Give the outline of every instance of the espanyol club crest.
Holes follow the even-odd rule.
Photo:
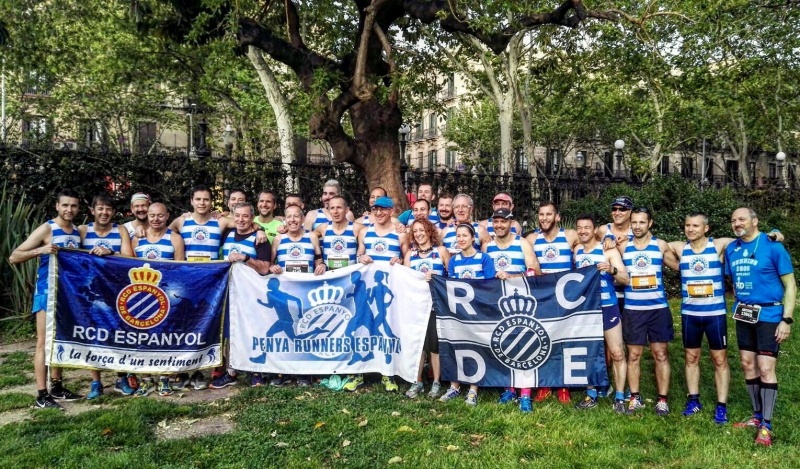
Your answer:
[[[511,266],[512,262],[510,258],[505,254],[501,254],[494,260],[496,271],[504,271]]]
[[[586,256],[581,256],[580,258],[576,259],[576,266],[577,268],[581,268],[589,266],[594,265],[594,263],[590,257]]]
[[[535,313],[538,303],[535,297],[528,295],[520,295],[515,288],[513,295],[502,296],[498,302],[498,307],[504,317],[491,333],[491,349],[496,358],[508,368],[519,370],[534,370],[541,366],[548,358],[552,349],[550,337],[542,324],[533,317]]]
[[[64,247],[68,248],[77,249],[80,247],[78,242],[77,242],[71,237],[70,237],[65,241],[65,245]]]
[[[297,335],[302,336],[307,334],[310,339],[319,335],[311,331],[321,328],[325,338],[344,338],[348,323],[354,315],[342,302],[345,297],[344,288],[330,285],[325,281],[322,286],[308,291],[307,298],[311,307],[304,312],[297,326]],[[343,354],[341,350],[325,350],[321,348],[308,350],[311,354],[321,358],[332,358]]]
[[[388,251],[388,246],[386,242],[384,240],[378,239],[372,244],[372,249],[375,253],[380,254],[384,253]]]
[[[129,269],[130,284],[122,289],[118,295],[116,302],[116,308],[120,317],[124,322],[137,329],[149,329],[162,323],[168,315],[170,310],[170,303],[167,294],[158,286],[163,275],[146,263],[141,267]]]
[[[426,273],[433,270],[433,264],[431,260],[425,259],[426,260],[422,260],[417,263],[417,268],[416,270],[423,273]]]
[[[208,240],[210,236],[208,230],[204,227],[200,226],[195,228],[192,232],[192,239],[198,242],[202,242]]]
[[[229,255],[233,253],[240,253],[241,255],[242,251],[240,245],[233,243],[232,244],[229,249]]]
[[[635,255],[633,259],[632,265],[634,269],[641,270],[647,270],[651,265],[652,261],[649,255],[642,253]]]
[[[113,252],[115,250],[114,249],[110,242],[106,240],[99,240],[95,243],[95,247],[99,247],[107,249]]]
[[[288,256],[293,259],[300,259],[303,253],[303,249],[300,245],[296,244],[293,244],[288,247],[287,252]]]
[[[331,248],[336,254],[340,254],[344,252],[347,246],[346,241],[341,237],[334,237],[331,243]]]
[[[146,246],[143,253],[143,258],[150,260],[156,260],[162,258],[161,254],[161,250],[156,246]]]
[[[468,269],[461,270],[459,273],[458,277],[462,279],[471,279],[475,278],[475,273],[472,269],[466,268]]]
[[[556,247],[551,245],[547,245],[543,251],[542,257],[545,262],[553,262],[557,259],[559,252]]]
[[[695,257],[689,261],[689,268],[692,273],[700,275],[708,271],[709,265],[706,259],[702,257]]]

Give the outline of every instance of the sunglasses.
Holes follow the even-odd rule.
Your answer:
[[[630,210],[630,209],[622,207],[614,206],[616,207],[612,207],[611,211],[614,212],[626,212]]]
[[[633,209],[632,213],[644,213],[648,214],[650,213],[647,207],[638,207]]]

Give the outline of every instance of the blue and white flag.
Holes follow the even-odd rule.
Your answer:
[[[529,387],[602,386],[608,383],[605,363],[603,325],[600,298],[600,277],[596,268],[588,267],[576,271],[557,273],[534,277],[521,277],[503,281],[495,279],[479,280],[457,280],[434,276],[430,283],[436,312],[442,379],[491,387]]]
[[[148,261],[118,256],[95,256],[83,251],[59,250],[50,266],[46,345],[47,365],[147,373],[166,373],[196,370],[220,365],[222,356],[220,352],[222,315],[226,294],[229,266],[228,262],[192,263],[161,261]]]
[[[431,297],[423,275],[401,265],[359,264],[336,270],[317,276],[307,273],[287,273],[263,277],[249,267],[237,263],[233,265],[230,289],[230,316],[231,366],[237,370],[290,374],[350,374],[370,372],[399,376],[408,381],[415,381],[427,326],[431,311]]]

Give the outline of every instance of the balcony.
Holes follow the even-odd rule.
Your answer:
[[[439,100],[445,100],[454,99],[457,95],[454,87],[449,87],[439,92]]]

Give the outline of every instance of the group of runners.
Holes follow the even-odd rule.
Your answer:
[[[538,205],[538,228],[527,234],[515,218],[513,198],[503,191],[493,196],[491,217],[476,221],[472,197],[466,194],[436,194],[431,184],[421,184],[411,210],[397,214],[394,200],[380,186],[371,190],[368,212],[354,216],[337,180],[324,184],[320,208],[306,211],[302,198],[295,193],[285,197],[282,217],[276,216],[277,196],[268,190],[259,194],[254,208],[242,190],[231,190],[226,213],[213,212],[213,191],[201,185],[191,191],[192,212],[171,219],[166,206],[139,192],[132,196],[130,210],[134,219],[120,226],[113,223],[115,212],[111,199],[103,193],[91,201],[92,223],[75,227],[81,197],[72,190],[62,190],[57,197],[55,218],[38,227],[9,257],[12,264],[39,258],[39,272],[33,306],[37,327],[37,342],[34,360],[37,390],[36,407],[60,408],[58,401],[84,398],[63,387],[61,369],[52,368],[48,387],[44,353],[48,258],[59,248],[84,248],[97,255],[121,255],[153,260],[209,261],[222,259],[245,264],[262,275],[301,272],[316,275],[357,263],[398,263],[425,273],[428,280],[433,275],[476,279],[549,274],[594,265],[601,273],[601,297],[607,361],[613,377],[610,389],[588,388],[575,405],[579,410],[597,407],[599,397],[611,397],[616,413],[635,413],[646,407],[640,391],[641,357],[648,344],[654,360],[657,392],[655,414],[667,416],[671,369],[668,347],[675,334],[662,274],[664,266],[680,272],[682,292],[681,314],[687,393],[684,417],[701,413],[699,366],[703,336],[707,338],[713,364],[717,397],[713,418],[716,423],[726,424],[730,375],[727,352],[727,312],[724,275],[731,276],[735,300],[733,308],[740,358],[754,414],[735,426],[756,428],[756,444],[770,445],[777,390],[776,364],[780,345],[790,335],[796,292],[792,263],[778,233],[761,233],[755,212],[739,207],[730,217],[734,238],[710,238],[708,219],[703,213],[686,214],[684,240],[668,242],[652,235],[653,215],[646,207],[635,207],[631,198],[622,195],[611,202],[610,223],[600,225],[591,214],[578,216],[575,229],[561,228],[558,205],[548,201]],[[151,377],[120,373],[112,389],[125,395],[172,394],[176,388],[219,388],[237,384],[237,372],[227,367],[207,380],[200,370],[175,376]],[[435,315],[431,312],[417,379],[404,393],[412,399],[424,394],[423,364],[427,362],[433,378],[427,396],[447,402],[463,395],[459,382],[442,386]],[[533,404],[554,395],[567,404],[577,389],[507,389],[500,396],[500,404],[516,403],[522,412],[532,412]],[[265,376],[249,373],[250,384],[280,386],[294,380],[300,387],[312,384],[311,376]],[[99,371],[93,371],[88,400],[104,393]],[[364,384],[363,376],[348,376],[342,388],[352,392]],[[467,406],[478,403],[478,387],[471,384],[464,397]],[[386,391],[399,390],[392,376],[382,377]]]

